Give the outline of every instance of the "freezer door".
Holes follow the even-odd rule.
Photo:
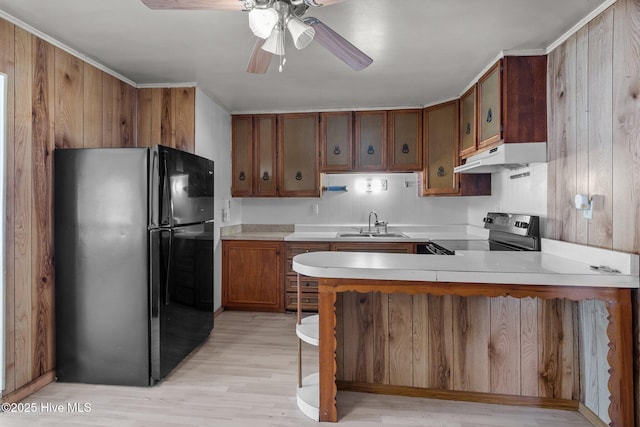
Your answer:
[[[151,256],[151,279],[152,285],[150,306],[151,316],[151,366],[152,380],[157,381],[165,377],[178,363],[207,338],[213,326],[213,224],[199,224],[197,225],[166,229],[152,230],[150,234]]]
[[[214,166],[213,161],[185,152],[162,146],[156,146],[151,152],[151,185],[152,215],[151,226],[171,227],[198,223],[213,220],[214,216]]]

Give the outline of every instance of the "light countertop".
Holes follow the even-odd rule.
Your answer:
[[[274,240],[293,241],[342,242],[359,242],[363,243],[384,242],[410,243],[414,242],[425,242],[431,240],[486,240],[489,232],[479,227],[464,225],[392,225],[388,227],[388,233],[403,233],[407,237],[338,237],[338,233],[356,233],[361,229],[367,230],[368,225],[355,224],[321,225],[252,225],[245,224],[222,228],[221,240]]]
[[[543,252],[502,252],[480,251],[456,251],[456,256],[436,255],[342,252],[316,252],[297,255],[293,260],[293,269],[302,274],[314,277],[417,281],[481,283],[599,287],[639,288],[638,267],[638,255],[629,254],[584,247],[574,250],[577,245],[543,239]],[[621,273],[608,273],[592,270],[590,266],[594,260],[599,260],[598,266],[604,262],[618,269]],[[591,255],[583,255],[591,249],[595,249]],[[602,256],[603,252],[608,252],[608,256]],[[545,251],[545,245],[549,250]]]

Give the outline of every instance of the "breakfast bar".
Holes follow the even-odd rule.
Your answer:
[[[501,298],[516,301],[537,298],[546,302],[560,300],[575,302],[589,300],[601,300],[606,308],[608,347],[607,355],[609,404],[607,421],[613,426],[633,425],[634,404],[633,385],[631,289],[638,289],[638,256],[591,248],[543,239],[542,252],[516,252],[499,254],[477,251],[458,251],[455,256],[433,255],[318,252],[297,255],[293,260],[293,269],[301,274],[319,278],[319,421],[338,422],[336,398],[338,388],[373,392],[497,403],[543,406],[577,410],[583,406],[577,391],[579,361],[568,371],[573,388],[568,393],[556,390],[546,393],[537,393],[515,396],[511,393],[492,392],[493,387],[484,392],[473,392],[473,388],[447,387],[446,382],[458,368],[451,363],[437,374],[445,378],[443,385],[407,381],[404,386],[373,377],[369,380],[344,381],[337,377],[339,366],[341,323],[339,306],[343,303],[340,297],[348,294],[365,295],[378,295],[439,298],[456,298],[460,301],[476,298]],[[561,310],[546,310],[542,308],[537,312],[540,346],[543,352],[546,340],[563,339],[563,331],[555,335],[543,329],[552,328]],[[430,339],[429,333],[409,323],[396,337],[387,329],[387,341],[406,338],[413,341],[413,347],[423,345],[420,340]],[[415,378],[417,353],[407,356],[399,352],[385,355],[396,372],[412,371],[412,363]],[[560,353],[553,355],[551,364],[562,365],[564,356]],[[501,352],[494,343],[487,349],[490,358]],[[392,317],[391,308],[385,308],[382,315],[374,313],[373,316]],[[567,331],[571,330],[572,312],[570,306],[566,317],[569,321]],[[602,265],[603,260],[612,271],[591,268]],[[415,300],[411,306],[416,314],[421,312]],[[428,317],[436,314],[423,309],[421,316]],[[541,383],[549,372],[537,373]],[[344,344],[358,338],[350,335],[349,340],[342,337]],[[576,360],[582,356],[576,351],[570,355]],[[471,325],[464,327],[471,331],[480,331]],[[552,319],[548,323],[543,318],[547,315]],[[554,387],[568,387],[557,383]],[[371,345],[381,347],[376,341]],[[484,369],[480,362],[477,369]],[[508,322],[503,327],[510,328]]]

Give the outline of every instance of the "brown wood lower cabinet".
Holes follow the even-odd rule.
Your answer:
[[[284,268],[285,274],[285,309],[289,311],[297,311],[297,274],[292,267],[292,260],[295,255],[309,252],[330,251],[330,243],[326,242],[292,242],[290,243],[285,243],[285,264]],[[301,309],[305,311],[310,311],[317,312],[318,306],[318,300],[317,295],[318,283],[317,279],[308,277],[301,275],[300,279],[301,291]]]
[[[225,309],[252,310],[261,311],[284,311],[282,268],[282,260],[281,256],[282,242],[278,241],[238,241],[224,240],[222,244],[223,248],[222,295],[222,304]]]

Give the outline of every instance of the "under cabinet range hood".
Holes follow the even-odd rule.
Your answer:
[[[525,166],[534,163],[544,163],[547,161],[546,142],[537,142],[535,143],[505,143],[486,151],[471,156],[467,159],[465,164],[453,168],[455,173],[488,173],[499,172],[505,169],[513,169]]]

